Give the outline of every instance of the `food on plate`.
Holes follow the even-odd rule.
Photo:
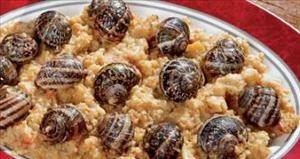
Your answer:
[[[189,26],[182,20],[176,17],[170,17],[161,22],[159,30],[156,36],[157,45],[161,53],[165,55],[176,56],[182,56],[184,53],[189,43],[190,37],[190,33]]]
[[[264,54],[252,50],[247,41],[224,32],[216,33],[208,33],[200,27],[196,27],[188,17],[176,17],[172,15],[159,16],[155,15],[146,17],[130,10],[130,6],[121,0],[93,0],[90,5],[86,5],[80,14],[69,17],[57,11],[47,11],[29,21],[23,22],[13,21],[0,27],[1,50],[0,55],[0,144],[10,148],[16,153],[32,159],[97,159],[101,158],[140,159],[171,158],[169,159],[248,158],[266,158],[272,154],[272,143],[284,135],[292,133],[299,125],[299,117],[296,113],[288,90],[274,78],[268,78],[267,66],[264,62]]]
[[[89,7],[89,15],[93,18],[94,28],[103,40],[111,42],[117,42],[121,41],[124,37],[127,31],[131,21],[132,17],[130,9],[123,0],[103,0],[105,1],[99,0],[93,0],[90,6]]]
[[[36,33],[38,38],[47,45],[54,48],[58,48],[65,44],[67,44],[71,38],[72,34],[72,30],[70,25],[66,16],[61,13],[57,11],[47,11],[43,13],[35,20],[35,31]]]
[[[213,117],[209,119],[206,122],[201,128],[198,133],[198,139],[197,141],[200,147],[206,152],[210,155],[214,156],[214,158],[238,158],[236,157],[240,154],[236,154],[235,147],[240,145],[244,145],[247,141],[248,137],[247,129],[243,122],[238,119],[234,117],[228,116],[216,116],[218,117]]]
[[[86,123],[80,111],[75,108],[72,104],[63,104],[65,105],[61,105],[56,108],[52,108],[47,111],[44,115],[40,125],[40,131],[46,141],[53,143],[60,143],[65,142],[73,138],[77,138],[78,139],[86,133]]]
[[[180,130],[178,126],[172,123],[166,122],[164,123],[156,124],[152,125],[148,128],[143,140],[145,140],[143,142],[144,148],[148,155],[150,159],[158,159],[162,158],[165,159],[169,159],[178,158],[182,148],[184,140]]]
[[[15,66],[10,60],[5,57],[0,55],[0,86],[1,86],[5,84],[12,84],[14,82],[18,75],[17,76],[17,71]]]
[[[140,76],[138,70],[131,66],[127,64],[121,63],[112,63],[103,67],[99,72],[95,80],[95,85],[94,83],[95,90],[95,94],[94,94],[97,101],[101,103],[113,105],[122,105],[125,103],[129,96],[132,88],[140,82]]]
[[[3,38],[3,39],[0,45],[0,55],[7,57],[10,61],[15,63],[20,64],[25,63],[31,60],[37,55],[39,48],[38,43],[31,37],[25,33],[21,34],[10,34]]]
[[[30,98],[27,94],[18,89],[19,88],[8,86],[3,86],[0,90],[0,129],[4,129],[15,124],[19,121],[24,119],[24,117],[28,115],[30,110],[33,106]]]
[[[44,89],[59,89],[69,87],[79,82],[86,76],[87,72],[85,71],[81,62],[75,58],[70,54],[65,54],[63,55],[58,57],[45,63],[41,68],[39,72],[35,81],[36,85]]]
[[[239,107],[244,110],[245,118],[251,123],[262,128],[277,125],[280,119],[280,105],[279,101],[278,96],[273,88],[269,87],[264,87],[257,85],[258,86],[254,86],[246,88],[242,94],[239,100]]]
[[[243,67],[244,61],[244,54],[240,47],[236,42],[230,39],[223,39],[219,41],[218,41],[216,45],[216,46],[209,50],[205,56],[204,70],[206,74],[209,78],[213,78],[217,76],[223,76],[230,73],[240,73]]]
[[[127,149],[130,145],[133,139],[134,135],[134,127],[132,123],[131,119],[128,114],[122,114],[115,113],[111,114],[108,114],[104,119],[99,125],[98,130],[99,135],[101,139],[101,142],[106,149],[109,149],[117,151],[119,153],[121,153]]]
[[[172,60],[171,60],[166,63],[162,69],[159,76],[160,87],[163,93],[166,97],[169,100],[177,102],[181,102],[186,101],[186,100],[196,96],[199,88],[203,86],[205,81],[204,75],[203,75],[202,71],[195,62],[186,58],[180,58]]]

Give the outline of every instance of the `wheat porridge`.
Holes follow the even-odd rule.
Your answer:
[[[246,40],[223,33],[216,35],[208,35],[201,28],[191,29],[192,23],[188,18],[182,19],[174,17],[162,19],[155,15],[145,18],[141,18],[133,13],[122,0],[100,1],[95,0],[79,14],[73,17],[67,17],[56,11],[48,11],[29,22],[12,22],[0,27],[0,87],[0,144],[9,146],[17,153],[33,159],[81,159],[118,158],[122,159],[171,158],[193,159],[216,158],[267,158],[270,153],[269,144],[276,137],[292,132],[299,124],[299,120],[289,100],[289,92],[277,82],[266,78],[264,74],[269,70],[264,63],[264,53],[253,54]]]

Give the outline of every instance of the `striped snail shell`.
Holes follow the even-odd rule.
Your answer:
[[[199,130],[197,138],[197,142],[204,152],[208,153],[208,156],[213,155],[219,156],[216,158],[237,158],[238,154],[235,153],[235,146],[239,145],[240,144],[245,144],[248,139],[248,133],[245,125],[238,119],[237,118],[224,115],[220,115],[220,116],[213,117],[208,120]]]
[[[36,41],[28,35],[24,33],[22,34],[10,34],[6,36],[5,36],[0,45],[0,55],[4,56],[11,60],[11,61],[15,63],[20,64],[27,62],[34,58],[37,54],[39,49],[38,47],[39,47]]]
[[[190,34],[189,26],[182,20],[178,18],[174,17],[170,17],[170,18],[165,19],[161,24],[158,32],[156,37],[157,45],[161,53],[165,54],[166,55],[177,56],[181,56],[185,51],[189,42]]]
[[[121,41],[124,37],[127,31],[130,24],[130,22],[132,18],[131,12],[129,8],[123,0],[93,0],[90,6],[89,7],[89,15],[94,18],[94,27],[96,30],[104,40],[111,42],[116,42]]]
[[[248,87],[242,92],[240,97],[239,100],[239,106],[240,108],[245,110],[244,116],[249,122],[259,127],[263,128],[263,127],[276,125],[279,122],[280,118],[280,108],[278,96],[275,90],[270,87],[265,87],[257,85],[256,86]]]
[[[5,57],[4,56],[0,56],[0,87],[5,84],[12,84],[15,80],[17,77],[18,76],[17,71],[15,67],[11,61]]]
[[[133,67],[127,64],[121,63],[112,63],[105,66],[101,69],[96,77],[95,84],[94,83],[95,90],[95,94],[94,94],[97,101],[101,103],[113,105],[124,104],[125,102],[128,98],[130,94],[131,89],[136,85],[139,83],[141,77],[140,76],[139,72]]]
[[[56,48],[68,43],[71,38],[72,34],[72,30],[67,18],[61,13],[57,11],[47,11],[43,13],[36,19],[35,24],[35,30],[37,35],[40,40],[46,44],[51,47]]]
[[[134,136],[134,128],[131,119],[128,114],[122,114],[112,113],[114,114],[109,114],[105,116],[104,120],[99,124],[98,129],[98,133],[101,139],[101,141],[103,145],[106,149],[114,150],[120,153],[124,151],[129,147]]]
[[[196,96],[199,88],[200,88],[204,85],[205,79],[205,78],[202,71],[195,62],[186,58],[177,58],[179,59],[174,59],[167,62],[163,67],[160,73],[159,79],[160,87],[163,93],[169,100],[177,102],[184,102],[184,101]]]
[[[222,76],[223,76],[230,73],[238,73],[241,71],[244,64],[244,56],[242,50],[235,41],[234,41],[230,39],[224,39],[217,42],[216,46],[209,50],[205,56],[204,63],[204,71],[207,76],[211,78]]]
[[[76,83],[79,83],[87,74],[81,62],[75,58],[70,54],[65,54],[50,61],[46,62],[46,64],[42,66],[42,67],[37,76],[36,81],[36,85],[44,89],[57,89],[66,88],[71,86]]]
[[[164,122],[166,123],[163,123],[152,125],[148,128],[144,137],[144,148],[148,155],[150,159],[174,159],[178,158],[178,157],[181,152],[181,151],[184,141],[181,131],[177,125],[168,122]]]
[[[69,140],[84,136],[87,132],[87,128],[86,123],[80,111],[75,108],[74,105],[70,104],[64,104],[66,105],[62,105],[57,108],[53,108],[48,110],[44,116],[40,125],[40,131],[43,136],[45,140],[51,143],[62,143]]]
[[[29,96],[23,92],[18,89],[14,87],[7,86],[3,86],[0,90],[0,129],[4,129],[8,127],[9,126],[11,126],[22,119],[29,114],[29,112],[32,107],[31,100]]]

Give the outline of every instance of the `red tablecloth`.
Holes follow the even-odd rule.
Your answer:
[[[249,33],[261,41],[269,47],[279,55],[291,68],[295,73],[300,80],[300,35],[293,29],[275,17],[263,10],[246,1],[234,0],[216,0],[212,1],[198,0],[166,0],[168,1],[185,6],[204,12],[224,20],[228,22]],[[1,15],[9,11],[27,4],[33,3],[40,0],[0,0],[0,15]],[[300,142],[298,142],[296,146],[284,157],[290,159],[296,159],[300,158]],[[0,152],[0,159],[10,159],[8,156]]]

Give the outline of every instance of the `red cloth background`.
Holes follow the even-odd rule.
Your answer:
[[[181,5],[198,10],[209,14],[219,18],[230,23],[247,32],[258,39],[265,44],[280,56],[291,68],[300,80],[300,36],[297,32],[281,21],[275,17],[261,9],[250,3],[246,1],[238,0],[168,0],[167,1]],[[9,11],[22,6],[39,1],[40,0],[0,0],[0,15],[1,15]],[[299,140],[295,147],[283,158],[290,159],[300,159],[300,144]],[[6,155],[2,152],[0,152],[0,159],[12,159]]]

